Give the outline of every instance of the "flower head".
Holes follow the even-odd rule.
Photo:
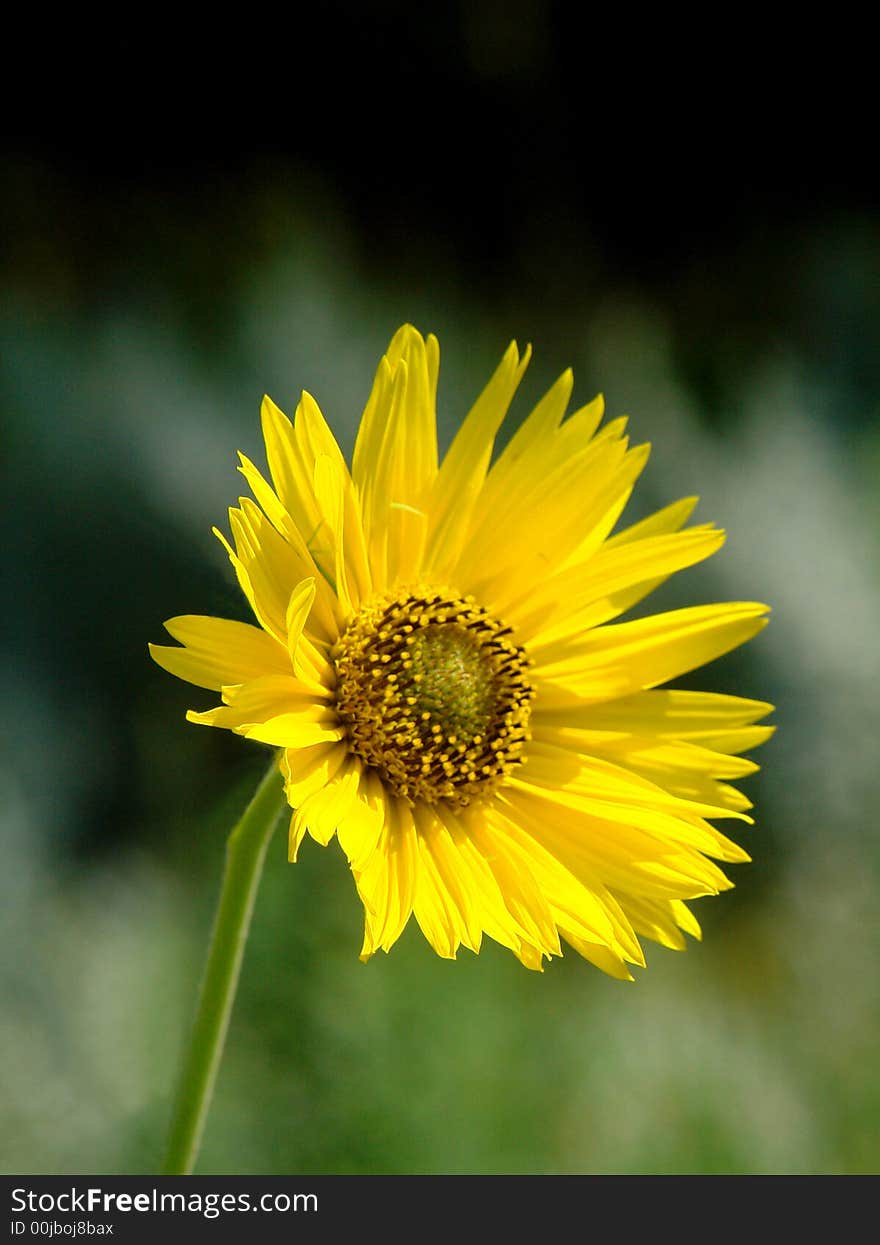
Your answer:
[[[451,958],[462,945],[478,952],[484,933],[511,949],[530,969],[561,953],[561,939],[614,977],[644,963],[640,936],[677,949],[701,931],[686,901],[732,886],[717,862],[748,861],[747,854],[711,823],[719,819],[748,820],[749,801],[729,784],[758,768],[739,754],[761,743],[773,728],[753,725],[772,709],[767,703],[717,694],[658,687],[738,646],[766,625],[767,607],[753,602],[698,606],[623,622],[614,621],[672,573],[714,554],[725,535],[710,525],[684,528],[696,499],[685,499],[611,535],[648,456],[648,446],[629,447],[622,418],[604,425],[602,398],[566,416],[573,375],[562,374],[492,464],[493,442],[530,358],[512,343],[440,463],[436,440],[437,340],[404,325],[379,363],[349,469],[314,399],[304,392],[293,423],[266,397],[261,414],[272,485],[244,455],[239,467],[254,495],[230,510],[231,544],[218,532],[259,625],[191,615],[165,624],[182,647],[150,647],[155,660],[174,675],[222,694],[220,707],[187,715],[192,722],[228,729],[277,748],[289,803],[291,861],[306,834],[325,846],[336,835],[347,857],[366,913],[362,958],[392,946],[413,914],[435,951]]]

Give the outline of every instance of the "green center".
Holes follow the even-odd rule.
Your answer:
[[[440,726],[445,737],[470,740],[486,733],[495,713],[498,695],[495,676],[478,639],[462,627],[454,624],[430,626],[414,633],[407,651],[412,663],[410,670],[398,679],[402,695],[415,697],[417,711],[429,713]]]

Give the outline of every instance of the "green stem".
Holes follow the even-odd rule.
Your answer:
[[[232,830],[227,843],[225,871],[191,1038],[179,1085],[162,1174],[189,1174],[195,1164],[223,1050],[256,894],[268,845],[286,801],[276,758],[236,827]]]

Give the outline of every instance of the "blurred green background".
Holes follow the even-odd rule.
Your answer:
[[[168,616],[192,612],[246,618],[227,560],[209,530],[240,493],[236,449],[262,460],[258,414],[264,391],[291,414],[303,386],[315,395],[348,453],[378,357],[402,320],[439,335],[444,445],[512,336],[536,350],[510,426],[569,363],[581,402],[599,392],[655,450],[626,517],[698,492],[697,518],[727,527],[728,545],[707,564],[678,576],[648,602],[653,609],[728,598],[771,602],[771,628],[688,683],[775,701],[779,729],[745,788],[758,807],[735,892],[695,904],[707,938],[681,956],[648,943],[649,968],[629,987],[605,978],[572,953],[537,976],[493,944],[454,963],[437,960],[413,924],[391,955],[360,965],[361,910],[339,848],[306,844],[294,868],[279,834],[269,859],[199,1171],[219,1173],[870,1172],[880,1168],[880,851],[874,814],[878,792],[878,465],[880,461],[880,209],[857,50],[847,44],[847,82],[814,89],[821,51],[800,28],[791,57],[732,33],[726,72],[708,49],[685,57],[671,28],[612,31],[565,3],[358,7],[330,0],[288,32],[263,28],[189,38],[155,28],[13,38],[20,77],[6,80],[0,230],[0,400],[4,469],[3,749],[0,758],[0,1169],[14,1173],[154,1172],[221,873],[224,837],[264,767],[264,751],[235,737],[186,725],[184,711],[212,699],[162,673],[146,656]],[[842,49],[824,28],[822,65]]]

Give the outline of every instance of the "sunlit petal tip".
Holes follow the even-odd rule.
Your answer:
[[[149,644],[150,657],[175,676],[219,694],[220,703],[186,717],[277,748],[291,817],[287,851],[294,862],[306,835],[323,846],[338,837],[365,914],[362,962],[394,946],[412,915],[435,954],[448,960],[492,937],[537,973],[567,945],[604,973],[627,982],[644,962],[643,939],[679,951],[702,930],[685,902],[733,887],[717,863],[746,863],[750,855],[714,825],[752,823],[749,800],[732,785],[758,768],[741,755],[765,742],[776,728],[756,724],[774,710],[766,701],[667,688],[667,684],[747,642],[768,623],[769,606],[748,600],[626,617],[660,582],[720,550],[727,533],[710,522],[687,528],[698,497],[685,497],[618,531],[621,515],[651,450],[649,441],[630,446],[625,418],[604,419],[604,396],[568,412],[575,376],[566,368],[497,452],[496,441],[533,352],[511,341],[442,458],[437,449],[436,403],[440,350],[437,338],[406,322],[395,332],[379,362],[357,435],[351,472],[314,397],[303,388],[292,420],[265,394],[260,409],[269,475],[239,452],[238,469],[253,493],[228,510],[230,538],[214,527],[254,614],[250,624],[180,614],[165,624],[178,647]]]
[[[231,546],[228,539],[221,529],[216,526],[212,526],[211,532],[223,546],[230,558],[236,556]],[[230,516],[233,511],[230,510]]]
[[[634,982],[635,978],[624,959],[613,953],[610,949],[599,944],[592,944],[583,939],[567,938],[573,948],[583,957],[609,976],[623,982]],[[636,967],[644,967],[643,964]]]
[[[299,849],[306,832],[305,826],[299,822],[294,814],[291,818],[288,833],[288,861],[291,863],[296,863],[298,856]]]
[[[702,941],[703,933],[699,922],[687,905],[680,901],[673,901],[670,907],[672,916],[679,928],[698,941]]]
[[[289,424],[287,417],[281,409],[268,394],[264,394],[261,401],[261,416],[265,419],[272,421],[282,421]]]
[[[409,353],[424,350],[426,343],[421,333],[411,323],[405,323],[396,332],[392,338],[385,355],[390,359],[405,359]]]

